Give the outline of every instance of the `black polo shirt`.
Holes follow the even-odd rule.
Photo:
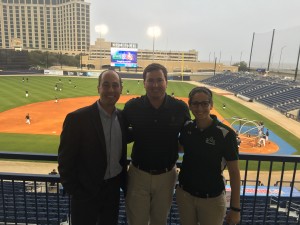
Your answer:
[[[184,153],[182,165],[179,176],[179,182],[188,189],[196,192],[205,193],[218,193],[225,188],[222,172],[225,166],[223,158],[228,161],[238,160],[238,149],[236,139],[236,134],[234,130],[219,121],[216,116],[212,115],[213,121],[211,126],[201,131],[197,126],[195,121],[190,121],[185,124],[180,136],[179,141],[184,149]]]
[[[147,95],[132,99],[126,103],[123,112],[125,124],[132,132],[132,140],[134,141],[131,158],[134,163],[145,169],[158,170],[168,168],[178,160],[178,139],[179,133],[185,122],[190,119],[190,114],[187,105],[182,101],[174,98],[166,94],[163,104],[157,109],[152,106],[147,96]]]

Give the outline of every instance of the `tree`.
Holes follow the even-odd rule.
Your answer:
[[[32,51],[30,52],[29,53],[29,64],[31,67],[40,68],[47,68],[55,65],[70,66],[74,66],[78,67],[80,59],[79,55],[73,56],[63,54],[59,53],[55,53],[38,51]]]
[[[237,66],[238,67],[238,71],[248,71],[247,63],[245,61],[241,61],[241,62],[233,64],[232,66]]]

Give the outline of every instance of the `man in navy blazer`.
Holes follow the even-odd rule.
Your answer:
[[[98,92],[100,96],[99,100],[93,104],[77,110],[68,114],[65,119],[63,126],[58,153],[58,168],[64,190],[71,196],[71,220],[73,225],[117,225],[120,196],[120,187],[126,187],[126,173],[127,171],[126,158],[127,151],[126,138],[123,126],[123,122],[120,111],[114,107],[119,98],[122,90],[121,78],[118,73],[112,70],[106,70],[100,74],[98,81]]]

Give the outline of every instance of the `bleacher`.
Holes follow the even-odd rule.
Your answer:
[[[219,74],[204,80],[201,80],[202,83],[217,87],[231,92],[237,95],[244,96],[248,98],[252,101],[256,101],[261,103],[280,112],[285,113],[296,109],[300,109],[300,82],[295,82],[283,80],[278,78],[257,76],[252,74],[248,74],[246,75],[237,73],[233,74],[225,73],[227,74]]]
[[[51,185],[47,182],[37,182],[9,181],[1,180],[0,193],[0,221],[5,223],[36,224],[59,224],[68,220],[69,211],[69,198],[61,193],[60,192],[60,187],[58,183]]]
[[[243,222],[241,223],[246,225],[255,224],[264,224],[271,225],[276,224],[280,225],[287,224],[298,224],[299,216],[299,210],[290,208],[288,212],[286,202],[288,201],[284,198],[281,198],[279,202],[277,197],[268,197],[270,198],[262,197],[245,197],[242,201],[242,212],[241,216]],[[299,201],[294,200],[293,204],[298,205]]]
[[[300,156],[253,155],[240,154],[241,167],[244,172],[241,182],[242,186],[241,192],[241,225],[260,224],[293,225],[300,224],[300,208],[299,173],[296,172],[299,167],[300,160]],[[64,195],[63,190],[59,181],[59,175],[47,175],[5,173],[0,172],[0,224],[49,224],[66,225],[70,224],[70,199],[68,195]],[[57,161],[57,156],[8,153],[0,152],[0,159],[19,159]],[[174,194],[171,208],[167,223],[167,225],[181,225],[175,195]],[[286,170],[293,171],[292,176],[285,179],[271,181],[273,170],[273,161],[282,166],[281,177],[283,177]],[[124,195],[121,193],[118,225],[127,225]],[[256,179],[248,178],[248,165],[251,164],[257,175]],[[270,175],[267,181],[262,182],[259,175],[266,172]],[[269,167],[266,164],[263,172],[260,166],[262,162],[270,162]],[[226,188],[228,194],[230,188],[228,185]],[[293,166],[285,167],[288,163]],[[182,164],[178,161],[178,168]],[[257,164],[256,168],[253,163]]]
[[[0,195],[0,221],[6,224],[69,224],[69,197],[62,194],[52,193],[47,193],[32,191],[26,188],[26,184],[22,182],[13,182],[5,181],[1,183]],[[276,224],[280,225],[287,224],[295,225],[298,224],[300,208],[300,198],[295,198],[290,203],[289,198],[268,197],[260,197],[246,196],[241,198],[241,206],[242,225],[259,224]],[[176,197],[174,193],[172,205],[168,219],[167,225],[180,225],[180,221],[178,209],[176,202]],[[125,208],[125,200],[122,192],[120,203],[119,218],[118,225],[127,225],[127,222]],[[36,187],[40,186],[42,184],[36,184]]]

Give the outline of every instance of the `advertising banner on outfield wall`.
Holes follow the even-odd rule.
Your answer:
[[[87,72],[75,71],[63,71],[63,75],[68,76],[87,76]]]
[[[100,72],[85,72],[88,74],[85,76],[98,77],[100,74]]]
[[[100,72],[87,72],[75,71],[71,71],[55,70],[44,70],[44,74],[47,75],[56,75],[63,76],[61,75],[68,76],[81,76],[98,77],[100,74]]]
[[[63,75],[63,70],[44,70],[44,74],[47,75]]]

